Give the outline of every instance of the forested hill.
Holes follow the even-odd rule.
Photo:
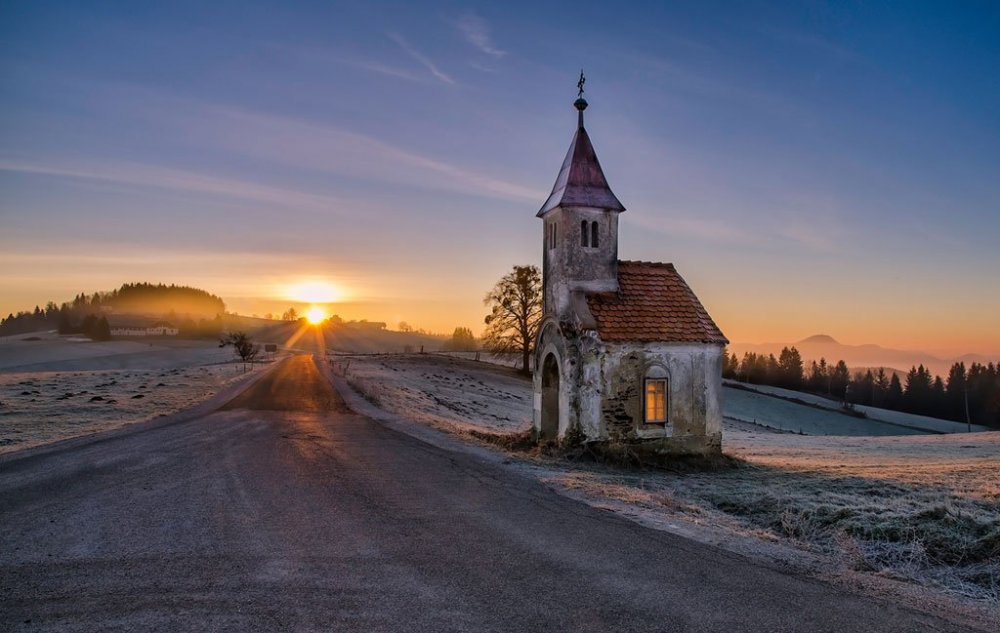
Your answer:
[[[50,301],[45,307],[35,306],[34,310],[22,311],[0,320],[0,335],[8,335],[47,329],[57,329],[62,333],[71,333],[79,330],[81,324],[88,315],[105,316],[112,320],[129,315],[143,315],[170,318],[183,318],[187,320],[210,320],[225,312],[225,305],[222,299],[201,289],[185,286],[144,283],[126,283],[116,290],[95,293],[91,295],[79,294],[71,301],[60,304]]]
[[[173,313],[197,316],[212,317],[225,311],[225,305],[222,299],[201,289],[185,286],[143,283],[130,283],[108,293],[99,293],[91,298],[90,304],[94,306],[94,299],[99,300],[97,305],[110,307],[113,313],[163,314]],[[74,302],[81,299],[87,299],[81,294]]]

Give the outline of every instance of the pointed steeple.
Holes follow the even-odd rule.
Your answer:
[[[583,113],[589,104],[582,96],[583,77],[581,72],[580,94],[574,105],[578,111],[578,127],[550,195],[537,214],[537,218],[559,206],[578,206],[605,209],[610,211],[623,212],[625,208],[610,189],[597,158],[596,153],[584,125]]]

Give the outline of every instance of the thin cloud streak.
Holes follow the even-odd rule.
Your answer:
[[[345,53],[339,50],[315,45],[271,45],[271,49],[285,56],[298,67],[312,69],[320,69],[332,64],[368,71],[374,73],[423,84],[429,83],[433,80],[427,76],[374,59],[357,55],[353,53]]]
[[[406,53],[413,59],[421,64],[435,77],[442,82],[451,85],[457,84],[455,80],[441,70],[425,55],[410,45],[403,37],[398,34],[390,32],[386,36],[394,42]]]
[[[0,171],[6,171],[111,182],[128,185],[201,193],[237,198],[278,205],[285,209],[291,206],[302,206],[336,212],[353,207],[356,203],[329,196],[258,184],[247,181],[206,176],[192,172],[139,163],[126,162],[101,164],[88,161],[86,167],[58,161],[29,161],[0,159]]]
[[[408,71],[390,66],[377,61],[340,58],[336,60],[342,64],[348,66],[417,83],[428,83],[428,80],[423,77]]]
[[[470,13],[463,16],[454,23],[456,27],[467,41],[482,52],[499,59],[505,56],[507,52],[496,47],[492,40],[489,27],[485,20],[476,14]]]
[[[224,144],[229,150],[297,167],[379,182],[391,182],[419,188],[434,189],[520,202],[534,202],[545,197],[545,192],[470,171],[361,134],[329,126],[302,122],[294,119],[246,112],[230,108],[217,107],[194,113],[187,125],[195,126],[188,130],[194,138],[209,139]]]

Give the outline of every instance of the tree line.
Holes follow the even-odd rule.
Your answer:
[[[55,329],[61,334],[83,334],[95,340],[110,340],[111,336],[110,325],[105,315],[92,313],[85,307],[78,306],[74,307],[68,302],[59,307],[53,302],[49,302],[44,309],[38,306],[32,311],[21,311],[0,320],[0,335],[6,336],[38,331]]]
[[[1000,427],[1000,363],[972,363],[968,368],[961,361],[952,365],[946,379],[931,374],[922,364],[911,368],[902,381],[895,372],[888,373],[882,368],[851,372],[843,359],[832,365],[823,358],[811,362],[807,368],[795,346],[783,348],[778,357],[748,352],[741,359],[725,350],[723,361],[723,377],[744,382],[808,392],[841,400],[848,404],[871,406],[963,422]]]
[[[178,327],[182,336],[204,338],[218,337],[223,330],[221,316],[226,306],[220,298],[199,289],[183,286],[143,283],[130,283],[110,292],[97,292],[92,295],[80,293],[71,301],[59,305],[51,301],[44,307],[36,306],[33,311],[20,311],[0,320],[0,335],[7,336],[43,330],[56,330],[61,334],[84,334],[96,340],[109,340],[111,335],[105,312],[125,313],[161,314]],[[196,320],[193,316],[203,316]],[[178,312],[185,315],[179,318]]]

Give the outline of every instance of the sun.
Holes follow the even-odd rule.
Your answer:
[[[324,321],[327,317],[327,313],[323,308],[316,306],[312,306],[306,311],[305,315],[308,322],[313,325],[317,325]]]

